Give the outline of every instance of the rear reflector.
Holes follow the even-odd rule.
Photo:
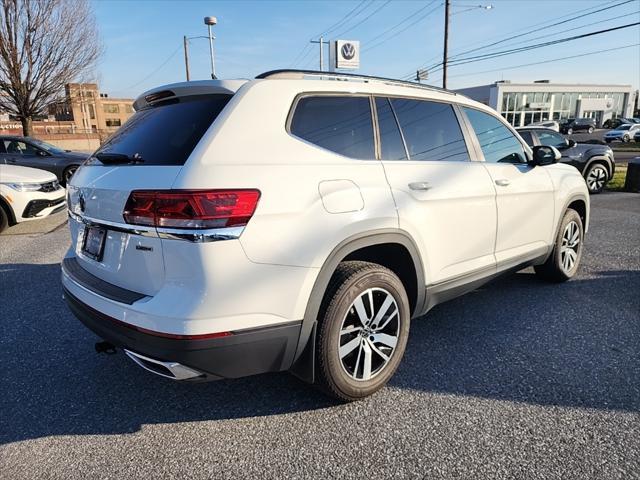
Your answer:
[[[132,191],[128,199],[123,214],[124,220],[130,224],[182,229],[205,229],[220,228],[246,225],[255,211],[260,195],[259,190],[250,189],[232,190],[182,190]]]

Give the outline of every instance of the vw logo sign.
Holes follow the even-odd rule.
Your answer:
[[[341,50],[341,54],[344,59],[348,60],[352,60],[355,56],[356,50],[354,45],[350,43],[346,43],[342,45]]]

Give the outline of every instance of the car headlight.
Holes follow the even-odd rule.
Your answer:
[[[22,192],[31,192],[40,190],[42,187],[42,185],[37,183],[9,183],[5,185],[7,185],[15,190]]]

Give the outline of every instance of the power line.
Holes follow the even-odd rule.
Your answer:
[[[557,22],[547,26],[544,28],[550,28],[570,22],[588,16],[633,2],[634,0],[626,0],[616,4],[601,8],[597,10],[579,15],[574,17]],[[492,43],[490,44],[474,48],[457,54],[453,56],[454,58],[461,55],[488,48],[513,39],[519,38],[526,35],[540,31],[536,28],[523,33],[518,34]]]
[[[624,1],[615,5],[609,5],[617,0],[613,0],[605,4],[610,6],[602,7],[599,5],[575,12],[543,21],[532,25],[527,25],[527,27],[539,27],[544,25],[546,29],[573,21],[586,16],[620,6],[635,0]],[[504,38],[498,41],[468,50],[457,53],[452,56],[453,59],[458,56],[502,43],[512,39],[519,38],[539,31],[539,28],[534,28],[524,33],[520,30],[514,30],[510,33],[518,33],[515,35]],[[429,63],[440,56],[434,56],[428,61],[421,65],[419,68],[426,68],[429,70],[441,65],[441,62],[431,64]],[[412,78],[414,74],[413,70],[412,72],[401,78]],[[550,22],[556,22],[549,25],[545,25]],[[561,19],[566,19],[559,22],[556,21]],[[577,12],[581,15],[576,15]],[[558,33],[565,33],[564,32],[556,32]],[[592,11],[590,11],[596,9],[598,10]],[[567,19],[566,17],[572,17]]]
[[[496,52],[453,60],[450,63],[454,65],[460,65],[477,61],[495,58],[516,53],[558,44],[598,35],[628,28],[640,25],[640,22],[637,22],[609,28],[574,36],[522,47]]]
[[[339,28],[349,21],[355,18],[359,15],[365,10],[369,8],[369,6],[373,4],[373,2],[371,2],[355,14],[354,13],[357,9],[365,4],[367,0],[363,0],[359,3],[346,14],[345,14],[343,18],[335,24],[330,27],[323,32],[313,37],[315,38],[326,35]]]
[[[551,59],[535,62],[504,67],[500,68],[481,71],[474,71],[474,73],[451,75],[451,77],[463,77],[506,70],[521,68],[529,66],[532,66],[570,59],[588,56],[612,51],[625,49],[640,46],[640,43],[630,45],[626,45],[585,53]]]
[[[520,53],[526,51],[576,40],[579,39],[611,32],[628,28],[640,25],[640,21],[634,23],[628,24],[574,36],[522,47],[496,52],[453,60],[450,62],[450,66],[457,66],[500,57]],[[442,65],[434,69],[429,73],[434,73],[442,70]]]
[[[182,50],[183,45],[181,41],[180,44],[176,50],[167,57],[165,61],[164,61],[154,70],[141,80],[130,86],[125,89],[119,91],[131,90],[144,82],[150,78],[163,68],[178,52]]]
[[[413,26],[439,9],[442,5],[442,2],[438,5],[424,14],[425,15],[420,16],[406,26],[400,30],[396,32],[387,38],[375,43],[370,44],[367,48],[363,49],[363,52],[376,48],[394,38]],[[418,12],[416,11],[408,17],[383,33],[374,38],[379,38],[398,27],[403,23],[408,20],[413,19]],[[428,4],[424,7],[419,10],[421,11],[427,8],[438,0],[434,0]]]
[[[432,0],[432,1],[419,8],[419,9],[413,12],[396,24],[392,26],[383,32],[368,40],[367,43],[371,44],[380,38],[384,37],[388,33],[394,30],[401,25],[406,22],[414,18],[425,10],[430,6],[438,0]]]
[[[391,0],[387,0],[381,5],[371,13],[367,16],[354,25],[341,32],[341,33],[336,35],[337,39],[338,38],[356,28],[365,22],[385,7],[391,2]]]

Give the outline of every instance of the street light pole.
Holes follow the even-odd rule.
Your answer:
[[[312,44],[318,43],[319,45],[319,63],[320,71],[323,71],[324,67],[323,48],[324,44],[330,42],[324,42],[322,35],[318,40],[310,40],[310,43],[314,43]]]
[[[213,43],[213,39],[211,27],[217,24],[217,20],[216,17],[209,16],[204,18],[204,22],[208,27],[208,34],[210,50],[211,64],[211,75],[212,79],[216,79],[215,69],[214,52]]]
[[[184,46],[184,58],[185,62],[186,78],[187,81],[190,81],[190,72],[189,61],[188,44],[188,40],[186,34],[183,38]]]
[[[449,22],[450,10],[450,0],[445,0],[445,13],[444,36],[443,63],[443,70],[442,87],[447,89],[447,72],[448,50]]]

